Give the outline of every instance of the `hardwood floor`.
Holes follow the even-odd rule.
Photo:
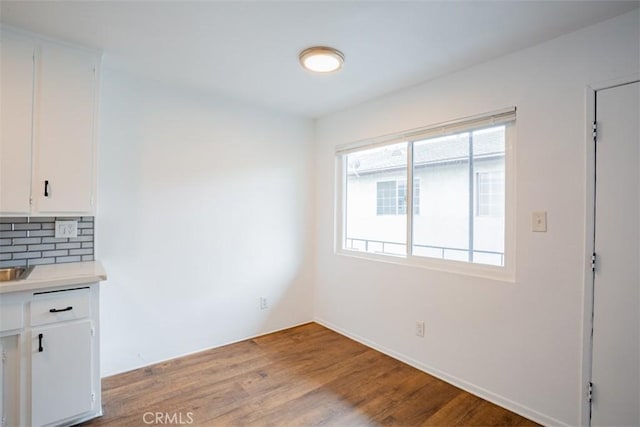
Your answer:
[[[537,424],[314,323],[305,325],[121,374],[103,379],[103,396],[104,416],[84,424],[88,426],[133,426],[159,424],[289,426],[323,425],[336,426],[370,425],[423,426],[520,426]]]

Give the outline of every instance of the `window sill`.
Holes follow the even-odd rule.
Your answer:
[[[451,260],[445,260],[425,257],[379,254],[361,251],[344,249],[339,249],[335,251],[336,255],[378,262],[381,262],[410,267],[414,267],[448,273],[487,279],[509,283],[514,283],[516,282],[514,269],[508,266],[502,267]]]

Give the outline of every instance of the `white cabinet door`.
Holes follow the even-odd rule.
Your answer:
[[[12,335],[0,338],[0,354],[2,355],[0,371],[0,414],[3,426],[15,426],[20,425],[19,418],[19,399],[20,395],[19,374],[19,360],[20,356],[18,343],[19,335]]]
[[[9,34],[3,31],[0,43],[0,151],[0,213],[7,214],[26,214],[30,213],[30,206],[32,145],[32,118],[34,63],[34,55],[35,45],[29,41]]]
[[[92,410],[93,405],[92,368],[92,351],[91,320],[85,320],[80,322],[59,324],[32,330],[31,342],[32,356],[31,386],[32,398],[32,426],[40,426],[55,422],[59,422],[66,419]]]
[[[95,54],[55,44],[43,44],[36,72],[36,90],[34,118],[35,124],[35,174],[33,186],[33,193],[36,213],[54,213],[67,212],[80,213],[92,211],[94,151],[94,128],[96,92],[97,85],[96,76],[97,61]]]

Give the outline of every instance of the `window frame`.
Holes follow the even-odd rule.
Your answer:
[[[516,234],[515,220],[517,203],[516,198],[516,148],[515,144],[516,132],[516,107],[507,109],[399,133],[337,146],[335,154],[335,188],[334,253],[339,255],[448,272],[509,282],[515,282],[515,256]],[[412,255],[413,239],[413,212],[405,214],[407,223],[406,255],[401,256],[366,252],[345,248],[346,216],[346,154],[377,147],[395,144],[401,142],[407,142],[407,175],[405,183],[413,182],[413,142],[430,138],[486,128],[500,125],[505,125],[504,188],[505,205],[504,254],[504,266],[498,266],[461,261]],[[413,211],[413,186],[406,185],[407,192],[406,199],[412,201],[411,206]]]
[[[420,178],[415,178],[413,181],[412,194],[412,203],[413,215],[420,215]],[[407,188],[407,183],[406,179],[404,180],[397,181],[397,187],[399,194],[401,184],[406,188],[404,189],[405,193],[404,213],[400,213],[400,197],[397,198],[398,208],[398,215],[405,215],[407,214],[406,210],[408,205],[406,201],[408,200],[409,194]],[[416,197],[415,192],[417,188],[418,192],[417,199],[418,203],[416,206]]]

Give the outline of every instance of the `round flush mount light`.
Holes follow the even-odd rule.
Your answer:
[[[329,73],[340,69],[344,62],[344,55],[339,51],[330,47],[320,46],[316,46],[305,49],[299,55],[300,62],[304,68],[310,71],[320,73]]]

